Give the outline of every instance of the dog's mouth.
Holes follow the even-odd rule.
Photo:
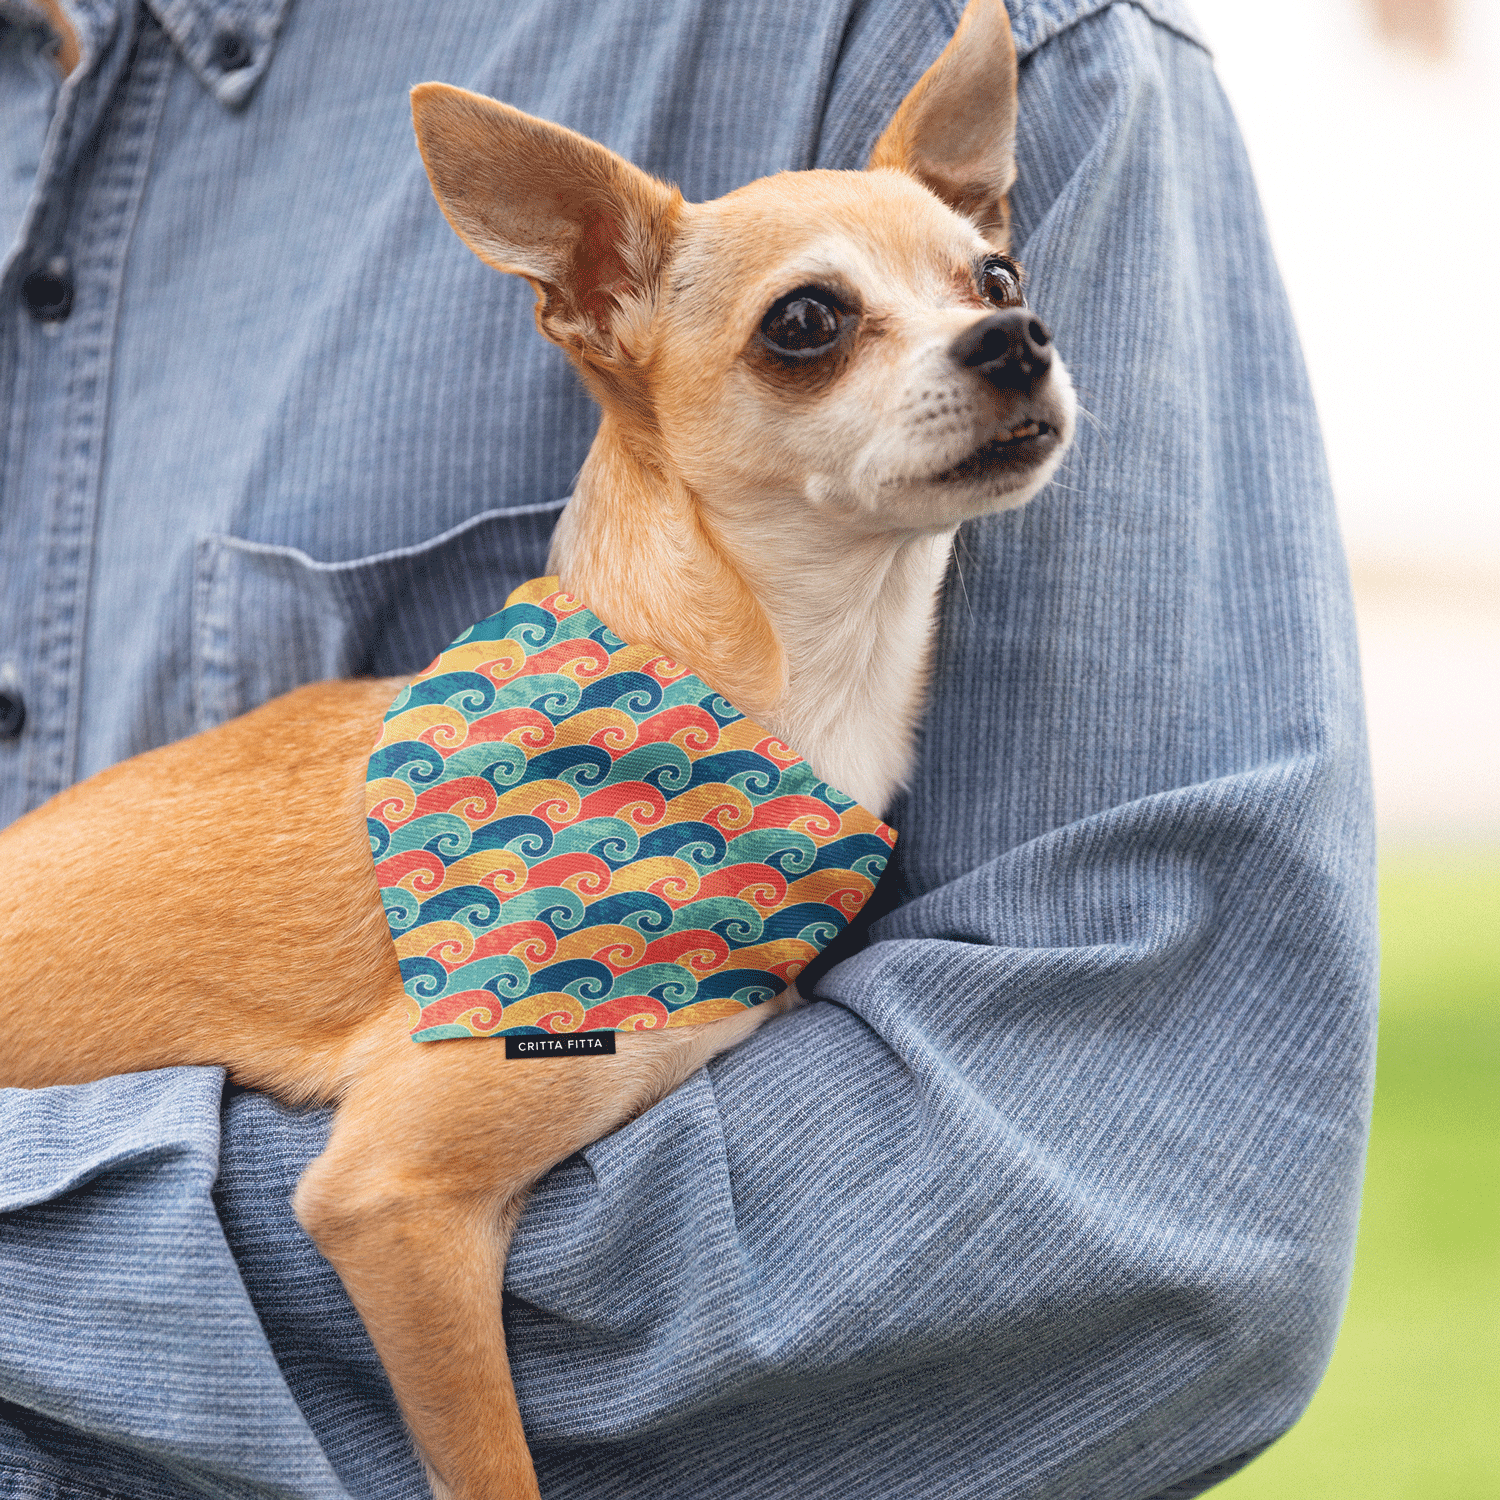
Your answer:
[[[950,468],[932,477],[932,483],[964,482],[982,478],[1001,470],[1032,467],[1056,445],[1058,438],[1056,429],[1046,421],[1034,419],[1026,423],[990,439]]]

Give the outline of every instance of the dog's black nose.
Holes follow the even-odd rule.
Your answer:
[[[1034,313],[1024,307],[1002,310],[982,319],[963,332],[950,347],[950,355],[963,366],[973,369],[996,388],[1015,390],[1028,395],[1049,371],[1052,359],[1050,330]]]

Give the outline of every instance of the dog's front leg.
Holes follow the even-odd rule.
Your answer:
[[[298,1218],[342,1280],[375,1345],[437,1495],[460,1500],[536,1500],[539,1494],[512,1385],[501,1314],[501,1290],[506,1254],[528,1187],[546,1169],[519,1157],[506,1140],[525,1126],[497,1076],[490,1079],[487,1099],[444,1093],[441,1062],[494,1063],[501,1051],[495,1044],[415,1046],[405,1041],[409,1065],[361,1079],[339,1107],[328,1148],[304,1173],[293,1200]],[[429,1074],[408,1093],[393,1074]]]
[[[296,1197],[299,1216],[340,1276],[373,1341],[438,1500],[538,1500],[539,1493],[511,1381],[501,1315],[501,1285],[506,1254],[525,1194],[487,1204],[411,1199],[353,1215],[330,1212],[322,1194],[342,1191],[340,1164],[319,1161],[305,1177]]]
[[[457,1500],[532,1500],[539,1495],[512,1385],[501,1316],[501,1284],[508,1247],[527,1192],[552,1166],[643,1112],[714,1056],[796,1002],[795,988],[727,1020],[664,1031],[620,1035],[616,1056],[507,1062],[499,1041],[470,1039],[414,1044],[401,1032],[399,1005],[372,1025],[370,1039],[339,1108],[329,1145],[303,1176],[293,1200],[299,1220],[340,1275],[375,1344],[414,1439],[436,1482]]]

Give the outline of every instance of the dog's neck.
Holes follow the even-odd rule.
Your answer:
[[[761,557],[773,560],[757,592],[784,651],[788,671],[783,695],[762,720],[801,754],[824,780],[856,797],[871,810],[883,813],[908,776],[914,753],[914,736],[926,697],[937,598],[951,550],[951,534],[897,537],[888,535],[842,537],[830,532],[826,519],[801,512],[777,527]]]
[[[761,513],[752,538],[738,535],[708,497],[694,496],[681,481],[644,459],[606,416],[554,538],[550,565],[561,581],[622,638],[655,647],[690,666],[729,701],[789,743],[824,780],[878,812],[884,811],[909,772],[916,724],[924,702],[937,598],[951,549],[952,534],[867,534],[794,498]]]

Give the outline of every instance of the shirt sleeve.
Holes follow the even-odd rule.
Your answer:
[[[1207,57],[1169,0],[1136,5],[1026,0],[1011,7],[1023,60],[1015,242],[1088,414],[1059,480],[1021,512],[964,529],[948,591],[920,765],[892,820],[902,835],[872,923],[819,980],[813,1005],[766,1028],[642,1117],[552,1172],[533,1197],[512,1250],[504,1294],[518,1393],[545,1495],[637,1497],[1183,1496],[1194,1495],[1285,1429],[1309,1397],[1329,1354],[1349,1272],[1373,1068],[1373,845],[1352,617],[1311,401],[1241,147]],[[186,1493],[420,1496],[426,1491],[378,1363],[340,1285],[290,1216],[290,1188],[326,1139],[329,1117],[230,1089],[205,1069],[0,1098],[9,1151],[0,1196],[0,1468],[162,1500]],[[828,85],[810,152],[818,165],[859,166],[887,116],[954,27],[957,5],[873,0],[826,7],[815,69]],[[714,171],[741,171],[715,146]]]
[[[546,1490],[601,1495],[1191,1495],[1225,1475],[1291,1425],[1329,1357],[1350,1269],[1372,1079],[1374,939],[1371,815],[1350,601],[1312,404],[1243,150],[1205,51],[1136,6],[1114,5],[1031,48],[1022,65],[1016,229],[1034,304],[1050,324],[1088,412],[1059,481],[1022,511],[965,528],[952,572],[919,771],[891,821],[902,831],[887,906],[863,948],[824,974],[810,1008],[771,1027],[545,1185],[522,1224],[507,1280],[519,1390]]]

